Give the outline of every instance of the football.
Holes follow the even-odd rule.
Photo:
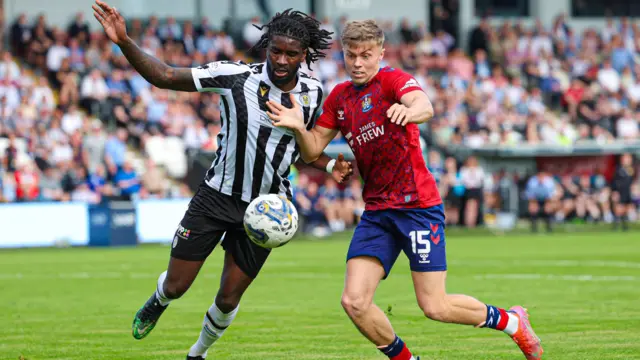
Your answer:
[[[283,196],[274,194],[260,195],[252,201],[246,209],[243,221],[245,230],[251,241],[260,246],[266,248],[276,248],[284,245],[289,242],[296,232],[298,228],[298,213],[293,203]]]

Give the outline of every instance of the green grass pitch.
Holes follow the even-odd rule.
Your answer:
[[[130,334],[132,316],[153,291],[158,274],[166,268],[170,247],[153,245],[134,248],[0,250],[0,359],[125,359],[183,359],[199,333],[203,316],[217,290],[222,256],[220,247],[211,256],[190,291],[169,307],[152,333],[142,341],[135,341]],[[546,359],[577,360],[602,359],[640,359],[640,232],[616,233],[599,232],[575,234],[497,236],[450,233],[447,239],[449,267],[448,288],[449,293],[465,293],[502,308],[521,303],[529,308],[533,325],[543,341]],[[261,274],[246,294],[235,322],[209,353],[209,359],[384,359],[351,325],[340,305],[344,271],[344,259],[350,234],[342,234],[327,240],[308,241],[300,239],[274,251]],[[425,319],[416,303],[405,258],[402,254],[389,279],[382,282],[375,300],[384,310],[391,308],[390,317],[396,331],[422,359],[523,359],[516,346],[506,335],[492,330],[438,323]]]

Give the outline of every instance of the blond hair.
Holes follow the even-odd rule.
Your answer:
[[[342,32],[341,41],[343,45],[353,45],[357,43],[373,41],[379,46],[383,45],[385,38],[383,31],[374,20],[364,20],[362,21],[351,21],[346,24]]]

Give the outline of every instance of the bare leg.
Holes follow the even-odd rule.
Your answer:
[[[370,341],[379,347],[391,344],[395,338],[395,334],[390,322],[382,310],[372,303],[375,291],[380,281],[384,276],[384,269],[377,259],[369,257],[357,257],[350,259],[347,263],[347,270],[345,284],[345,288],[342,297],[342,305],[350,319],[362,334]]]

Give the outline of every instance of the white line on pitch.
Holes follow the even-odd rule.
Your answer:
[[[476,279],[493,279],[528,280],[560,280],[564,281],[587,282],[591,281],[596,282],[617,282],[638,281],[639,279],[634,276],[608,276],[584,275],[567,275],[545,274],[485,274],[483,275],[477,275],[473,277]]]
[[[604,261],[592,260],[588,261],[572,260],[516,260],[506,260],[502,261],[496,260],[477,260],[453,260],[449,261],[449,264],[460,266],[487,266],[510,267],[520,267],[524,266],[543,267],[603,267],[640,269],[640,262],[612,261]]]
[[[125,278],[132,279],[157,279],[160,273],[116,272],[69,272],[67,273],[0,273],[0,280],[26,279],[36,279],[40,280],[51,279],[121,279]],[[270,278],[289,279],[325,279],[333,277],[329,274],[323,274],[304,272],[292,272],[288,273],[283,273],[269,274]],[[204,273],[199,275],[200,278],[218,278],[220,273]]]

